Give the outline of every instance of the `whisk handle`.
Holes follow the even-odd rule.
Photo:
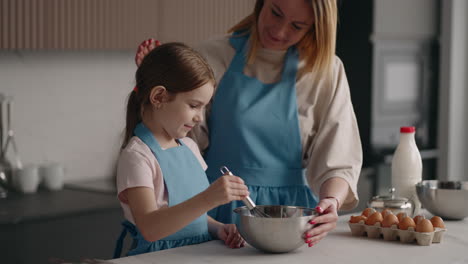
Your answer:
[[[253,210],[256,206],[255,204],[249,196],[246,197],[246,198],[241,201],[246,205],[246,206],[249,210]]]
[[[221,172],[224,176],[224,174],[233,175],[231,171],[225,166],[222,166],[220,169]]]
[[[252,199],[248,196],[247,197],[242,200],[242,201],[246,206],[249,210],[253,210],[255,207],[256,206]],[[220,169],[221,172],[224,176],[224,174],[233,175],[231,171],[225,166],[222,166]]]

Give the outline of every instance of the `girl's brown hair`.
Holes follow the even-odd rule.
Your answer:
[[[331,72],[335,53],[337,24],[337,5],[335,0],[304,0],[310,2],[313,11],[312,15],[314,23],[310,30],[305,35],[296,45],[299,51],[300,58],[305,60],[305,66],[301,69],[300,74],[307,72],[314,72],[328,76]],[[253,13],[248,16],[232,27],[228,32],[244,31],[246,30],[251,33],[250,42],[250,48],[246,61],[250,64],[254,62],[257,50],[261,45],[259,39],[257,28],[257,24],[259,16],[264,4],[264,0],[257,0],[254,9]]]
[[[154,49],[145,56],[135,75],[137,88],[132,91],[129,96],[127,105],[125,134],[122,146],[124,149],[129,141],[137,124],[142,121],[142,115],[144,106],[150,104],[149,98],[152,88],[163,85],[172,97],[179,93],[188,92],[204,85],[209,82],[215,83],[213,71],[203,57],[197,52],[183,43],[174,42],[161,45]]]

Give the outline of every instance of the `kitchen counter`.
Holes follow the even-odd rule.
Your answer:
[[[363,264],[370,263],[387,264],[414,263],[455,264],[468,263],[468,219],[461,221],[445,221],[447,229],[441,243],[435,243],[429,246],[420,246],[415,243],[406,244],[399,241],[386,241],[381,238],[375,239],[352,236],[347,222],[350,215],[342,215],[339,219],[336,229],[329,233],[327,237],[317,244],[310,248],[304,246],[293,252],[281,254],[270,254],[261,252],[249,246],[238,249],[230,249],[219,241],[211,241],[206,243],[128,257],[109,260],[116,264],[189,263],[193,264],[202,263],[267,263],[271,264],[298,263],[318,263],[322,264],[331,263],[358,263]],[[428,213],[425,217],[431,217]]]
[[[116,195],[98,193],[85,191],[65,189],[58,191],[48,191],[40,189],[37,193],[29,194],[10,192],[8,197],[0,200],[0,224],[17,224],[25,222],[49,219],[99,211],[119,209],[120,207]]]

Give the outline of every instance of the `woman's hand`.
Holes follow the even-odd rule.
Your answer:
[[[157,47],[161,45],[161,44],[159,41],[152,38],[149,39],[144,41],[138,46],[138,48],[135,57],[135,62],[138,67],[140,66],[143,59],[150,51]]]
[[[245,246],[245,242],[243,238],[240,235],[235,225],[233,224],[223,224],[218,228],[217,235],[220,240],[224,241],[225,245],[226,245],[231,248],[238,248],[243,247]]]
[[[337,198],[323,198],[318,204],[316,208],[317,211],[320,215],[312,219],[309,223],[313,225],[313,227],[304,233],[303,237],[305,242],[310,247],[314,245],[327,235],[329,231],[333,230],[336,226],[336,223],[338,219],[337,207],[339,206]]]
[[[230,202],[234,200],[241,200],[248,196],[249,192],[247,187],[244,182],[241,178],[233,175],[223,175],[214,182],[204,191],[206,196],[207,201],[214,207]]]

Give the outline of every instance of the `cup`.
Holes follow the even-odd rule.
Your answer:
[[[23,193],[35,193],[37,190],[40,180],[39,176],[38,167],[36,166],[26,166],[21,169],[18,169],[14,170],[13,175],[13,186],[19,191]]]
[[[63,188],[64,182],[64,167],[59,163],[48,163],[50,164],[45,164],[40,167],[40,177],[41,175],[43,185],[46,189],[55,191],[56,190],[60,190]]]

